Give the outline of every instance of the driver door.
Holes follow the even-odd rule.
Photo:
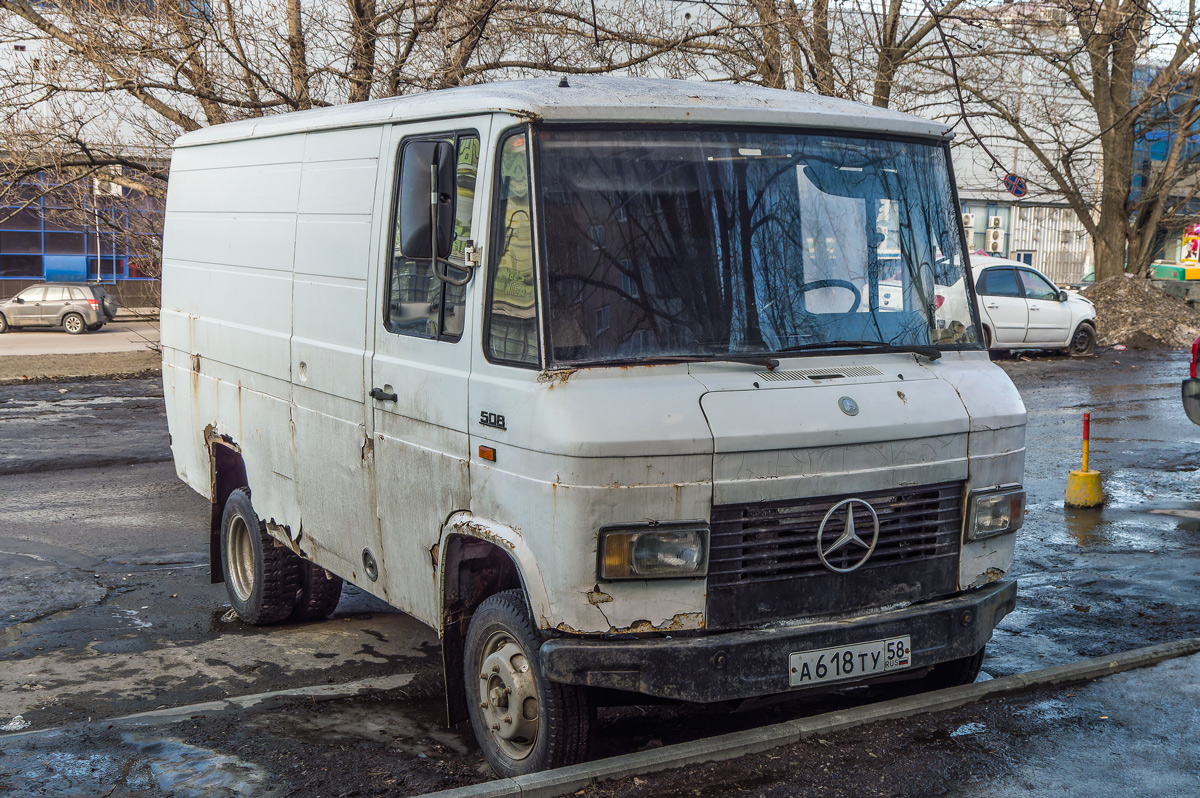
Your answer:
[[[1070,333],[1071,312],[1066,302],[1060,301],[1058,289],[1041,275],[1032,271],[1021,269],[1017,271],[1024,289],[1029,321],[1025,342],[1065,345]]]
[[[41,324],[42,309],[41,305],[46,290],[46,286],[34,286],[19,293],[14,299],[22,301],[11,303],[6,313],[9,324],[14,327]]]
[[[456,158],[456,225],[449,261],[462,263],[466,241],[477,240],[475,198],[481,141],[487,141],[490,117],[398,126],[391,133],[392,172],[396,185],[383,249],[385,260],[380,276],[368,402],[373,416],[377,509],[389,602],[427,623],[435,622],[440,607],[436,561],[441,529],[452,512],[470,508],[468,412],[468,392],[478,275],[462,287],[444,283],[434,274],[430,260],[406,258],[401,252],[397,215],[400,199],[399,174],[408,144],[445,140],[453,144]]]

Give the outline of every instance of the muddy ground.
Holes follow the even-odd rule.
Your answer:
[[[0,386],[31,382],[42,382],[56,380],[74,380],[99,377],[112,378],[135,376],[153,376],[160,368],[162,357],[159,353],[148,350],[141,351],[68,354],[49,354],[5,356],[0,348]]]
[[[9,385],[0,394],[0,724],[19,714],[32,730],[70,724],[65,735],[0,740],[0,795],[408,795],[489,778],[467,728],[443,728],[440,659],[430,631],[350,590],[330,621],[257,630],[229,620],[223,586],[208,584],[203,539],[209,508],[174,477],[155,379]],[[1013,570],[1021,582],[1017,610],[1001,626],[989,647],[985,672],[1002,675],[1200,633],[1200,436],[1178,407],[1183,353],[1103,351],[1098,359],[1010,358],[999,361],[1021,390],[1030,411],[1026,476],[1030,510]],[[1061,693],[1001,701],[938,716],[871,727],[742,760],[598,788],[603,795],[697,794],[978,795],[989,784],[1019,795],[1031,761],[1064,734],[1081,747],[1126,746],[1138,719],[1115,725],[1113,709]],[[866,690],[819,698],[731,708],[664,706],[602,710],[595,754],[607,756],[779,721],[874,699]],[[284,687],[400,673],[413,677],[405,687],[371,696],[324,702],[294,699],[271,709],[203,715],[162,727],[131,729],[101,718]],[[1067,471],[1077,466],[1081,413],[1093,412],[1092,464],[1104,473],[1109,502],[1103,510],[1069,512],[1061,506]],[[1181,744],[1169,727],[1142,732],[1175,760],[1158,767],[1165,778],[1196,779],[1196,740]],[[1166,716],[1200,722],[1200,701],[1189,695],[1160,710]],[[1195,656],[1189,670],[1168,671],[1172,680],[1198,682]],[[1150,707],[1156,693],[1136,693],[1139,706]],[[1101,795],[1061,788],[1055,794]]]

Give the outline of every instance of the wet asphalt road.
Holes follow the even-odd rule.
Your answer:
[[[226,619],[224,587],[208,585],[204,544],[209,508],[173,476],[157,384],[149,380],[0,387],[0,724],[35,729],[94,720],[61,737],[0,741],[0,794],[91,795],[258,795],[407,794],[481,780],[486,773],[466,731],[441,729],[439,659],[434,634],[360,593],[348,591],[332,621],[259,631]],[[1095,359],[1036,358],[999,361],[1018,385],[1030,411],[1026,473],[1029,507],[1014,569],[1021,584],[1018,606],[990,643],[985,672],[1001,675],[1200,633],[1200,432],[1179,409],[1178,384],[1186,364],[1183,352],[1105,352]],[[1156,711],[1172,722],[1147,729],[1150,718],[1109,709],[1099,730],[1084,691],[1108,689],[1094,684],[1075,696],[1042,696],[1063,706],[1044,713],[1033,699],[979,708],[981,728],[953,736],[932,719],[888,731],[897,744],[888,762],[871,763],[881,777],[902,765],[907,775],[882,794],[1025,794],[1061,764],[1054,753],[1061,739],[1074,738],[1084,764],[1120,751],[1131,734],[1157,739],[1168,754],[1162,794],[1200,795],[1200,743],[1179,748],[1177,723],[1199,720],[1195,691],[1185,691]],[[870,698],[853,694],[737,712],[675,707],[605,711],[596,754],[609,755],[760,724]],[[130,731],[95,722],[132,712],[272,689],[411,672],[412,685],[382,695],[319,704],[297,701],[273,710],[194,719],[165,728]],[[1100,511],[1065,511],[1061,505],[1067,471],[1077,466],[1081,416],[1092,411],[1092,465],[1103,472],[1110,503]],[[1171,693],[1163,685],[1200,681],[1200,657],[1154,668],[1169,676],[1127,675],[1129,689],[1102,697],[1103,708],[1137,698],[1145,707]],[[719,778],[677,774],[650,793],[691,792]],[[1077,778],[1065,780],[1055,794],[1102,795]],[[962,768],[977,749],[992,751],[986,768]],[[192,793],[198,773],[225,774]],[[750,791],[776,795],[768,778]],[[617,793],[638,794],[637,785],[616,785]],[[750,763],[721,766],[727,777]],[[921,733],[950,745],[923,745]],[[24,767],[36,759],[37,777]]]

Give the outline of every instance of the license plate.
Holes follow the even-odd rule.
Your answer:
[[[911,650],[910,635],[851,645],[834,647],[804,652],[792,652],[789,657],[789,669],[790,685],[796,687],[825,682],[859,678],[901,670],[911,666]]]

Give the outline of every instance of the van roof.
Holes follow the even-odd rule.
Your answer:
[[[458,117],[497,112],[550,121],[601,122],[679,122],[824,128],[944,139],[953,136],[948,125],[911,115],[820,95],[747,85],[677,80],[597,76],[569,76],[569,87],[560,87],[558,77],[488,83],[252,119],[205,128],[185,134],[174,143],[178,147],[386,123]]]

